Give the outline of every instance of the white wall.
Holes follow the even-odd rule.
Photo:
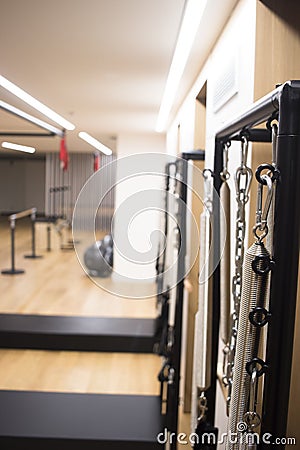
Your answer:
[[[254,92],[255,37],[256,17],[256,2],[252,0],[240,0],[222,32],[211,53],[173,122],[169,128],[167,135],[168,153],[175,154],[177,141],[176,139],[178,126],[180,124],[180,141],[181,151],[193,149],[195,112],[195,100],[203,85],[207,80],[206,153],[205,167],[213,169],[215,133],[225,122],[233,119],[253,102]],[[237,92],[217,111],[214,105],[214,98],[219,79],[225,69],[229,70],[228,61],[235,61],[235,67],[237,79]],[[230,183],[232,193],[231,238],[234,244],[235,222],[235,194],[233,182],[234,171],[239,163],[240,154],[238,143],[233,143],[230,150],[229,170],[232,175]],[[226,431],[227,419],[225,413],[225,402],[220,389],[217,390],[217,400],[216,423],[221,433]],[[249,161],[251,154],[249,152]]]
[[[117,248],[120,237],[122,236],[129,239],[131,247],[142,254],[149,252],[151,245],[151,234],[159,229],[159,215],[157,211],[149,209],[146,202],[144,206],[148,210],[142,213],[141,218],[137,217],[128,225],[128,217],[125,218],[127,211],[123,211],[123,216],[118,214],[129,199],[133,196],[137,196],[140,191],[145,197],[148,191],[153,190],[155,196],[155,190],[161,189],[162,178],[152,175],[132,176],[127,181],[122,179],[127,171],[126,164],[133,165],[134,160],[128,159],[123,159],[129,156],[136,155],[138,160],[141,161],[138,155],[142,155],[144,163],[142,170],[147,171],[150,164],[153,168],[153,161],[157,161],[157,168],[164,171],[163,159],[160,155],[166,152],[165,136],[155,133],[137,135],[126,134],[118,136],[117,151],[118,158],[117,173],[117,179],[122,180],[116,184],[115,205],[116,215],[114,225],[114,237],[115,241],[114,256],[114,271],[119,274],[127,278],[129,284],[137,281],[152,282],[155,276],[155,260],[148,263],[139,264],[133,261],[134,257],[131,260]],[[152,155],[147,159],[146,153],[157,154],[157,157]],[[128,167],[128,174],[131,169],[135,172],[134,167]],[[140,204],[136,205],[139,209]]]
[[[45,161],[41,160],[5,159],[0,159],[0,212],[8,212],[19,211],[33,207],[37,207],[38,213],[43,213],[45,210]]]
[[[25,209],[32,207],[36,207],[39,214],[45,212],[45,160],[35,160],[33,161],[26,161],[25,168]]]

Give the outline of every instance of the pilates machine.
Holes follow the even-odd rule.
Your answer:
[[[26,210],[10,215],[8,218],[10,222],[11,240],[11,268],[3,270],[0,272],[5,275],[12,275],[25,273],[23,269],[16,269],[15,264],[15,237],[16,221],[29,216],[31,219],[31,244],[32,252],[30,255],[26,255],[23,257],[34,259],[43,257],[36,254],[35,226],[36,220],[36,208],[33,208]]]
[[[276,156],[276,164],[275,169],[267,165],[260,166],[256,176],[261,190],[267,183],[267,175],[260,176],[264,169],[272,170],[271,186],[275,179],[273,236],[270,244],[272,260],[265,253],[252,261],[251,287],[256,289],[255,293],[266,295],[267,283],[259,277],[270,271],[269,299],[266,308],[259,306],[240,319],[239,328],[245,324],[252,338],[260,327],[266,327],[265,360],[257,358],[252,359],[251,353],[243,355],[239,353],[237,357],[245,363],[240,364],[237,360],[231,361],[235,368],[233,383],[237,382],[242,386],[248,386],[248,391],[240,393],[240,400],[234,405],[240,409],[239,401],[245,402],[242,418],[246,425],[243,429],[232,429],[232,417],[235,413],[233,404],[229,410],[229,419],[228,432],[235,433],[241,440],[247,431],[253,434],[258,424],[259,443],[245,444],[226,442],[226,449],[256,448],[263,449],[269,448],[269,443],[263,441],[263,436],[271,436],[271,443],[275,443],[277,437],[282,438],[286,437],[286,432],[293,347],[299,252],[299,226],[300,178],[298,173],[300,166],[300,81],[288,81],[255,103],[241,115],[225,125],[216,133],[213,177],[215,192],[212,215],[214,238],[212,242],[213,250],[213,261],[216,268],[212,276],[212,319],[210,324],[212,333],[210,366],[211,379],[208,387],[204,393],[206,399],[205,408],[196,429],[199,439],[196,449],[213,449],[217,447],[211,442],[203,442],[203,432],[208,429],[216,434],[217,430],[213,430],[215,423],[215,413],[218,357],[221,293],[220,203],[217,197],[225,181],[222,177],[224,166],[224,147],[231,153],[230,142],[236,140],[243,142],[272,142],[272,121],[278,121],[278,130],[275,138]],[[256,411],[256,397],[255,384],[260,376],[264,379],[261,418]],[[265,230],[261,225],[265,212],[260,210],[262,199],[258,197],[258,205],[257,214],[259,230]],[[249,287],[242,283],[241,299]],[[238,328],[237,338],[246,331]],[[266,124],[266,129],[254,128],[261,124]],[[244,175],[248,169],[244,163],[242,170]],[[283,442],[276,447],[284,448]],[[258,245],[262,239],[258,236]],[[244,189],[243,195],[247,194]],[[255,347],[257,351],[257,341]]]
[[[204,151],[183,153],[182,159],[176,162],[176,180],[179,197],[182,201],[179,205],[178,216],[178,221],[180,229],[180,248],[177,261],[177,273],[180,280],[175,289],[174,321],[172,325],[172,346],[165,343],[164,347],[168,347],[168,354],[164,354],[168,362],[168,374],[167,379],[161,379],[162,387],[166,387],[166,397],[158,396],[110,395],[88,394],[76,394],[37,392],[0,391],[0,415],[2,419],[0,426],[0,439],[1,447],[27,450],[36,450],[42,447],[46,450],[57,448],[68,449],[106,449],[151,450],[162,448],[157,439],[158,435],[166,428],[169,433],[177,433],[178,421],[181,343],[183,298],[183,284],[185,260],[185,251],[187,180],[187,161],[193,159],[204,160]],[[176,440],[170,447],[176,449]]]
[[[297,286],[299,247],[299,222],[300,178],[297,170],[300,166],[300,82],[292,81],[284,84],[257,102],[244,113],[217,132],[213,176],[215,191],[219,193],[222,183],[223,156],[224,144],[231,140],[239,140],[246,135],[249,142],[269,142],[271,138],[270,130],[256,130],[255,126],[274,118],[278,119],[277,164],[279,176],[277,181],[274,210],[275,222],[273,240],[273,256],[275,264],[271,278],[268,327],[265,363],[268,367],[264,376],[263,410],[261,428],[261,433],[269,433],[274,437],[285,437],[288,409]],[[13,444],[16,449],[36,449],[41,445],[46,449],[54,448],[58,444],[63,448],[77,448],[83,444],[87,448],[96,448],[101,441],[101,448],[157,448],[156,439],[136,438],[138,430],[144,431],[143,425],[147,424],[147,432],[151,429],[154,434],[165,425],[169,432],[178,432],[178,414],[182,306],[183,296],[183,280],[176,288],[176,309],[173,346],[173,352],[170,356],[167,380],[162,380],[167,386],[165,417],[160,417],[161,403],[159,398],[153,398],[154,408],[139,403],[137,396],[134,400],[139,412],[146,411],[146,417],[137,419],[133,405],[120,396],[98,396],[99,403],[94,403],[97,409],[91,407],[90,400],[97,402],[97,395],[59,394],[5,391],[0,392],[1,415],[7,419],[0,423],[0,441],[7,446]],[[212,317],[211,358],[208,362],[211,370],[211,382],[205,393],[207,402],[204,421],[214,428],[220,313],[220,221],[218,202],[215,197],[212,214],[213,226],[213,258],[216,268],[212,276]],[[122,434],[121,425],[129,410],[136,421],[133,429],[127,424],[127,436],[123,435],[116,445],[116,432]],[[87,425],[86,417],[94,418],[96,413],[102,418],[100,404],[105,404],[105,414],[110,418],[104,433],[98,421],[91,420]],[[178,275],[184,272],[185,243],[183,239],[178,257]],[[182,230],[186,227],[184,214],[180,214]],[[180,195],[186,199],[186,189],[182,183]],[[64,417],[72,417],[64,429]],[[124,412],[117,421],[116,411]],[[154,415],[158,421],[152,426]],[[51,430],[46,426],[50,422],[53,426]],[[212,448],[207,445],[194,448]],[[176,442],[170,448],[176,449]],[[107,412],[113,410],[111,417]],[[77,411],[75,418],[72,411]],[[269,446],[262,444],[263,449]]]

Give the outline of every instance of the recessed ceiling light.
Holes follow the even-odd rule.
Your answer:
[[[109,148],[87,133],[85,132],[79,132],[78,136],[89,144],[103,153],[108,156],[112,155],[112,150],[110,149]]]
[[[51,109],[14,84],[8,80],[4,77],[0,75],[0,86],[1,86],[25,102],[40,112],[47,117],[61,126],[67,130],[75,130],[75,125],[74,125]]]
[[[4,148],[9,149],[20,151],[28,153],[35,153],[36,149],[32,147],[13,143],[6,142],[2,142],[1,146]]]
[[[155,130],[159,132],[165,129],[178,87],[188,59],[191,50],[203,15],[207,0],[188,0],[185,9],[173,57],[168,76],[159,112]]]

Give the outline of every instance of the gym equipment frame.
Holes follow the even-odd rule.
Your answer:
[[[278,119],[277,166],[280,175],[277,181],[274,214],[275,219],[273,241],[273,256],[275,264],[271,279],[270,302],[269,308],[271,316],[268,326],[266,354],[267,371],[265,372],[261,434],[270,433],[275,443],[276,437],[284,437],[286,433],[293,348],[295,313],[297,294],[297,282],[299,258],[300,196],[300,81],[288,81],[256,102],[244,113],[226,125],[216,133],[214,168],[214,186],[218,194],[222,182],[220,175],[223,165],[223,145],[232,140],[240,139],[247,135],[247,140],[255,142],[267,142],[271,140],[269,130],[258,130],[253,127],[274,119]],[[214,423],[217,370],[217,363],[220,303],[220,265],[218,264],[213,276],[213,304],[214,312],[212,372],[215,376],[209,394],[209,404],[213,406],[207,412],[210,421]],[[216,265],[220,258],[219,232],[220,234],[219,211],[216,207],[213,220],[214,234],[214,258]],[[267,444],[262,443],[260,449],[268,448]],[[284,444],[279,444],[278,448],[284,448]]]
[[[167,423],[169,432],[177,432],[178,417],[181,345],[183,298],[183,279],[176,287],[176,311],[174,337],[171,362],[175,372],[174,382],[168,386],[167,405],[167,415],[162,414],[161,398],[157,396],[113,395],[57,393],[23,391],[0,391],[0,440],[1,448],[13,448],[17,450],[39,450],[41,447],[46,450],[53,450],[59,447],[64,450],[87,449],[117,450],[121,448],[131,450],[153,450],[162,448],[157,438]],[[183,201],[180,213],[181,236],[181,252],[177,263],[179,276],[184,276],[186,239],[185,234],[186,230],[187,162],[183,161],[184,170],[181,175],[180,196]],[[204,159],[204,152],[192,152],[181,155],[185,159]],[[176,442],[171,447],[176,449]]]
[[[22,269],[15,269],[15,236],[16,220],[26,217],[31,216],[32,242],[32,252],[30,255],[26,255],[23,257],[34,259],[43,257],[36,254],[35,237],[36,209],[35,207],[30,209],[26,210],[10,215],[8,218],[10,222],[11,238],[11,269],[6,269],[1,271],[2,274],[7,275],[23,274],[25,271]]]
[[[195,150],[180,154],[182,159],[176,160],[176,172],[175,176],[179,182],[179,197],[181,201],[179,203],[178,222],[180,231],[180,250],[178,254],[177,273],[177,278],[179,281],[176,286],[176,294],[175,315],[171,349],[169,345],[165,347],[169,347],[168,352],[165,356],[165,362],[159,376],[161,383],[161,396],[162,408],[165,413],[165,426],[170,436],[177,436],[178,428],[178,418],[179,402],[180,384],[182,329],[183,310],[184,290],[185,262],[186,254],[186,235],[187,195],[188,171],[188,160],[199,160],[203,161],[206,153],[202,150]],[[176,450],[176,439],[170,442],[170,450]],[[166,383],[166,394],[164,399],[164,383]],[[164,369],[168,369],[168,374],[164,376]]]

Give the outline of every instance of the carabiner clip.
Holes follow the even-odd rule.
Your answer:
[[[245,135],[242,135],[241,138],[241,167],[244,168],[247,166],[248,151],[249,143],[249,142]]]
[[[221,173],[220,172],[220,177],[223,182],[229,179],[230,178],[230,174],[228,170],[228,159],[229,148],[231,144],[231,142],[229,141],[223,144],[223,169]]]
[[[251,375],[250,387],[249,394],[249,409],[244,415],[244,420],[248,427],[248,431],[252,433],[253,429],[259,426],[261,422],[261,419],[259,415],[256,410],[257,400],[258,375],[256,369],[254,369]]]
[[[265,238],[268,233],[268,229],[267,222],[269,212],[273,196],[273,184],[272,179],[269,175],[265,174],[260,176],[264,183],[259,183],[258,188],[257,198],[256,219],[256,223],[253,229],[254,234],[260,242],[264,238]],[[263,200],[263,186],[266,185],[268,190],[267,196],[266,198],[264,208],[262,204]],[[258,231],[262,232],[262,236],[257,234]]]
[[[201,392],[201,394],[198,398],[198,416],[197,420],[198,424],[202,422],[206,417],[207,407],[207,399],[205,396],[205,392]]]

